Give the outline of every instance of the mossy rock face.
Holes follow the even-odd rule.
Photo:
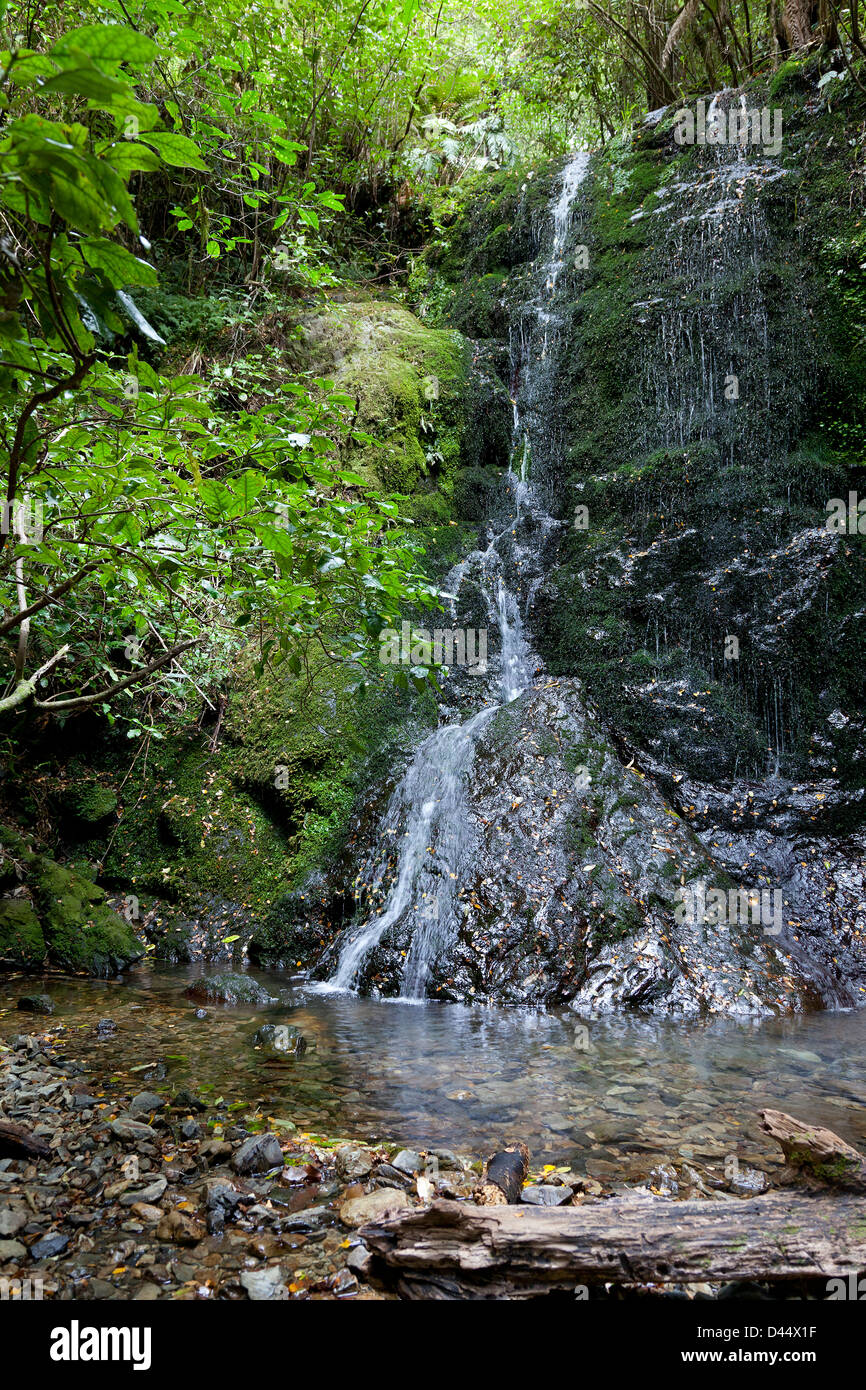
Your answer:
[[[275,1001],[263,986],[249,976],[234,972],[227,971],[197,979],[185,991],[187,997],[199,1002],[224,1004],[230,1006],[248,1006],[263,1007]]]
[[[142,947],[126,922],[107,905],[105,891],[76,871],[64,868],[44,855],[37,855],[31,863],[30,886],[52,965],[63,970],[80,971],[102,977],[117,973],[142,956]]]
[[[352,903],[348,899],[329,897],[324,890],[324,882],[317,875],[315,882],[307,882],[303,888],[286,894],[275,902],[265,920],[256,930],[248,945],[250,959],[259,964],[288,969],[309,966],[314,962],[326,942],[352,919]]]
[[[39,969],[47,957],[47,946],[39,920],[32,903],[24,897],[0,898],[0,961],[22,969]]]
[[[56,797],[58,820],[64,833],[78,839],[88,839],[100,832],[116,814],[118,803],[117,793],[110,787],[94,781],[63,788]]]
[[[406,309],[389,301],[360,299],[330,305],[328,312],[307,320],[304,326],[309,366],[358,401],[357,428],[375,438],[375,445],[359,445],[350,461],[353,468],[389,489],[412,494],[424,478],[447,479],[459,460],[464,423],[465,384],[468,367],[468,347],[457,332],[427,328]]]

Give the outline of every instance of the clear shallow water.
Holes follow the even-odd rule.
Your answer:
[[[576,1017],[429,1003],[384,1002],[343,993],[320,993],[284,975],[253,972],[283,1003],[266,1009],[209,1007],[202,1021],[182,991],[202,968],[135,968],[121,981],[6,978],[0,985],[0,1036],[65,1024],[70,1054],[87,1062],[95,1079],[124,1089],[207,1084],[226,1099],[260,1103],[264,1112],[320,1133],[382,1138],[480,1153],[515,1137],[526,1140],[536,1162],[561,1162],[608,1179],[637,1179],[659,1161],[687,1159],[720,1171],[728,1154],[765,1166],[779,1157],[758,1128],[757,1110],[768,1105],[829,1126],[860,1148],[866,1147],[866,1010],[746,1024],[718,1021],[702,1025],[636,1019],[585,1021],[586,1037]],[[317,1045],[302,1057],[269,1061],[251,1045],[255,1028],[265,1020],[292,1022]],[[50,991],[58,1009],[51,1018],[23,1014],[14,1007],[19,994]],[[98,1039],[94,1027],[103,1016],[115,1020],[117,1033]]]

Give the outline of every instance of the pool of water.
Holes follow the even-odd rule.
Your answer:
[[[579,1020],[572,1015],[427,1003],[385,1002],[338,993],[321,993],[304,981],[262,971],[252,972],[282,1002],[266,1009],[208,1007],[200,1020],[183,990],[202,968],[142,967],[115,981],[9,977],[0,982],[0,1035],[64,1025],[70,1053],[84,1061],[105,1087],[207,1086],[210,1099],[239,1100],[317,1133],[400,1140],[414,1146],[445,1146],[476,1155],[517,1137],[528,1142],[535,1161],[565,1163],[604,1179],[635,1179],[659,1161],[687,1159],[720,1170],[728,1154],[762,1166],[778,1161],[778,1150],[760,1133],[757,1112],[766,1105],[830,1127],[858,1147],[866,1148],[866,1009],[752,1023],[677,1023],[637,1019]],[[269,1060],[251,1044],[254,1031],[264,1021],[293,1023],[315,1044],[301,1057]],[[16,1010],[18,996],[40,990],[50,992],[58,1007],[50,1020]],[[112,1037],[97,1037],[96,1022],[108,1016],[118,1025]]]

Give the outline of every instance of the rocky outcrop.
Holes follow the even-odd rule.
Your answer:
[[[52,969],[103,976],[114,975],[143,955],[143,948],[129,924],[108,905],[107,893],[75,868],[63,867],[48,856],[34,851],[23,835],[8,827],[0,828],[1,859],[0,864],[0,963],[29,970]]]

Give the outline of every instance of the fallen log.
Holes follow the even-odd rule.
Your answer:
[[[761,1126],[781,1147],[791,1172],[789,1176],[793,1179],[812,1178],[823,1184],[862,1190],[866,1189],[866,1159],[855,1149],[833,1132],[772,1109],[760,1110]]]
[[[525,1299],[557,1292],[574,1293],[576,1285],[598,1282],[618,1284],[828,1278],[866,1270],[866,1226],[862,1199],[848,1193],[830,1196],[784,1192],[745,1200],[681,1201],[636,1194],[569,1207],[485,1206],[441,1200],[387,1222],[364,1227],[359,1233],[374,1256],[371,1276],[396,1286],[399,1295],[409,1299]]]
[[[483,1205],[515,1204],[520,1202],[524,1182],[528,1174],[530,1155],[527,1145],[521,1141],[507,1146],[504,1150],[493,1155],[488,1162],[483,1180],[476,1193],[475,1200]]]
[[[22,1126],[14,1122],[0,1120],[0,1158],[49,1158],[52,1152],[48,1144],[28,1131]]]

